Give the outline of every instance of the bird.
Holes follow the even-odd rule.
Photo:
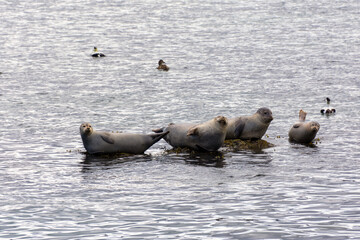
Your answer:
[[[324,114],[328,115],[335,114],[336,111],[335,108],[330,108],[330,101],[331,101],[329,97],[326,97],[325,100],[327,104],[327,107],[323,108],[320,110],[321,114],[323,114],[324,116]]]
[[[166,64],[161,58],[158,63],[158,65],[157,69],[159,70],[168,71],[169,69],[169,68]]]
[[[105,57],[105,53],[104,55],[103,53],[98,51],[97,47],[94,47],[93,52],[91,56],[94,57]]]

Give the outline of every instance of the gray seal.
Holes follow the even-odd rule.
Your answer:
[[[267,108],[263,107],[258,109],[256,113],[250,116],[245,116],[234,118],[228,120],[228,124],[226,136],[226,139],[254,140],[261,139],[266,132],[270,124],[273,119],[271,110]]]
[[[311,142],[315,137],[320,128],[320,124],[319,123],[315,121],[305,122],[306,117],[307,113],[305,111],[301,110],[299,112],[299,121],[293,125],[290,129],[288,134],[289,138],[289,140],[293,142],[302,143],[306,144]]]
[[[167,127],[153,130],[153,131],[158,133],[165,132],[169,131],[169,134],[164,137],[165,141],[175,148],[179,147],[182,148],[188,148],[193,149],[199,151],[217,151],[223,144],[225,139],[227,123],[227,118],[222,116],[218,116],[206,122],[199,124],[188,123],[178,124],[171,123]]]
[[[168,132],[166,132],[155,134],[142,134],[120,133],[111,133],[107,132],[95,131],[89,123],[84,123],[80,125],[80,132],[83,144],[88,153],[92,154],[97,153],[121,153],[142,154],[155,143],[168,134]]]

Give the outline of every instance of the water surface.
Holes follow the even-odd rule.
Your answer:
[[[38,1],[32,2],[8,1],[0,4],[1,38],[2,53],[0,73],[0,238],[10,239],[284,239],[357,239],[360,233],[359,148],[360,124],[360,81],[360,6],[357,0],[331,2],[325,1],[205,1],[130,1]],[[213,154],[169,153],[171,147],[162,139],[142,155],[119,157],[97,157],[85,155],[78,128],[83,121],[91,122],[96,130],[148,133],[171,122],[203,122],[219,115],[230,117],[253,114],[260,106],[272,109],[274,119],[263,139],[276,146],[256,152],[251,150],[225,151]],[[300,108],[308,112],[307,119],[320,122],[319,141],[312,147],[288,143],[287,131],[296,120]],[[324,97],[329,97],[337,111],[336,115],[328,117],[320,115],[320,109],[326,106]],[[106,54],[107,58],[93,59],[89,55],[95,45]],[[170,72],[160,72],[155,69],[160,57],[170,66]]]

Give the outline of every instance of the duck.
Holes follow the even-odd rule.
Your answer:
[[[169,69],[169,68],[166,64],[161,58],[158,63],[158,65],[157,69],[159,70],[168,71]]]
[[[324,114],[328,115],[335,114],[336,111],[335,108],[330,108],[330,101],[331,101],[329,97],[326,97],[325,100],[326,102],[328,107],[324,108],[323,107],[320,111],[322,115],[323,114],[324,116]]]
[[[104,55],[103,53],[98,51],[97,47],[94,47],[93,52],[91,55],[93,57],[105,57],[105,53]]]

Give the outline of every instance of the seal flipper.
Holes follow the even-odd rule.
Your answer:
[[[106,142],[110,144],[114,144],[115,142],[114,140],[109,133],[101,133],[100,135],[102,139]]]
[[[170,131],[165,131],[167,132],[161,132],[153,134],[150,135],[151,139],[152,137],[153,143],[155,143],[161,139],[162,138],[166,136],[169,132]]]
[[[244,129],[245,125],[245,121],[241,118],[239,118],[235,123],[235,129],[234,133],[236,138],[240,138],[241,135]]]
[[[196,144],[195,146],[197,147],[199,151],[207,152],[211,152],[211,151],[207,149],[200,146],[201,145]]]
[[[152,129],[153,132],[158,133],[163,133],[164,132],[164,128],[158,128],[156,129]]]
[[[198,136],[199,135],[199,131],[197,126],[190,128],[187,132],[187,136],[194,135],[194,136]]]
[[[304,122],[306,118],[307,112],[306,112],[301,109],[299,112],[299,121]]]

